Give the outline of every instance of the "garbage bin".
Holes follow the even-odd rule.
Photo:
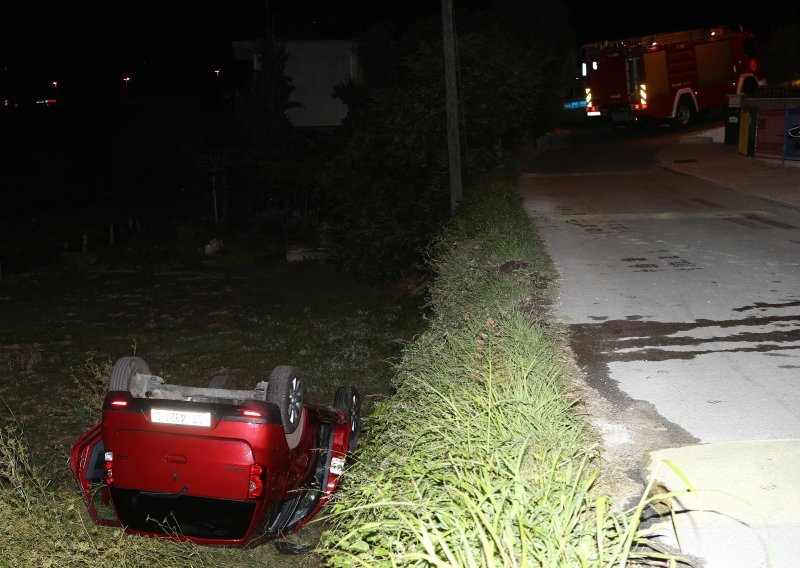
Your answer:
[[[739,94],[728,95],[728,106],[724,134],[724,144],[738,144],[739,140],[742,111],[742,100],[745,95]]]
[[[738,144],[739,140],[742,108],[729,108],[727,110],[727,114],[724,132],[724,144]]]

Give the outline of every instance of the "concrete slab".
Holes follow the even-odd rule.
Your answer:
[[[683,492],[674,499],[676,514],[675,528],[671,523],[662,523],[659,528],[664,542],[690,556],[702,559],[706,568],[785,568],[800,565],[797,545],[800,541],[800,490],[798,486],[800,467],[800,439],[785,440],[730,442],[698,445],[658,450],[650,453],[649,476],[668,490]]]

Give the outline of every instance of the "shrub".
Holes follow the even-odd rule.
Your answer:
[[[366,90],[353,93],[353,87],[341,86],[338,92],[358,101],[342,127],[332,136],[322,158],[323,170],[318,185],[320,205],[340,247],[343,264],[371,280],[385,280],[410,268],[419,257],[420,249],[450,216],[443,54],[440,23],[437,19],[420,24],[395,43],[368,38],[384,47],[386,64],[399,63],[394,73],[385,73]],[[531,17],[524,33],[516,20],[513,26],[497,10],[463,15],[458,17],[459,72],[462,148],[465,179],[474,179],[480,172],[496,165],[526,135],[538,135],[550,127],[558,109],[557,101],[571,67],[569,47],[545,26],[564,31],[560,26]],[[371,68],[381,68],[371,61]]]
[[[575,401],[568,395],[570,367],[558,356],[564,339],[555,331],[533,321],[519,309],[532,288],[521,272],[495,270],[509,262],[535,270],[548,270],[549,263],[509,184],[495,182],[475,188],[464,208],[432,248],[437,279],[431,297],[430,329],[407,347],[395,377],[396,394],[371,416],[369,435],[332,506],[333,529],[322,538],[321,551],[333,566],[491,566],[596,567],[627,566],[628,559],[675,560],[652,549],[638,522],[647,499],[630,515],[610,515],[607,498],[595,489],[600,470],[594,435],[573,408]]]

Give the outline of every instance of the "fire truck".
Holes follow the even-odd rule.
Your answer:
[[[605,117],[617,124],[632,123],[643,119],[672,120],[679,128],[686,128],[697,114],[712,108],[728,106],[728,94],[753,92],[764,82],[762,62],[758,54],[756,40],[752,33],[725,26],[704,29],[696,29],[591,43],[582,46],[581,55],[585,75],[586,111],[588,117]]]

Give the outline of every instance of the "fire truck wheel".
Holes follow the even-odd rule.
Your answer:
[[[679,101],[675,115],[675,122],[677,127],[681,129],[685,129],[692,123],[694,116],[694,105],[690,100],[684,97]]]
[[[293,434],[301,422],[303,407],[303,380],[299,370],[295,367],[289,366],[278,366],[273,369],[269,379],[266,391],[266,400],[278,406],[284,428],[285,434]]]
[[[119,359],[112,368],[108,387],[108,391],[128,391],[130,388],[130,382],[136,373],[151,375],[149,367],[143,359],[133,356],[127,356]]]

